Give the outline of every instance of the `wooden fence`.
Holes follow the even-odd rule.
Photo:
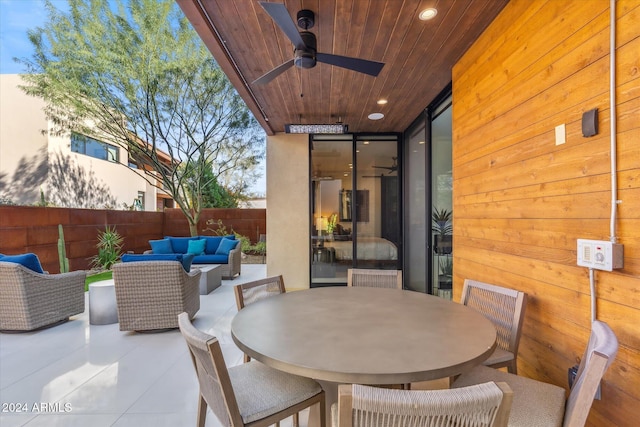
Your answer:
[[[36,253],[40,259],[44,269],[52,273],[59,273],[59,262],[57,245],[59,224],[63,225],[66,251],[71,270],[88,269],[90,257],[98,253],[96,248],[98,232],[104,230],[106,226],[114,227],[124,238],[123,250],[140,253],[150,248],[148,241],[166,236],[189,236],[188,223],[180,209],[168,209],[163,212],[147,212],[16,206],[0,206],[0,254],[16,254],[30,252]],[[221,219],[226,228],[248,237],[253,242],[257,242],[261,234],[266,234],[266,209],[204,209],[198,226],[199,234],[208,235],[216,234],[211,230],[207,230],[207,220],[217,221]]]

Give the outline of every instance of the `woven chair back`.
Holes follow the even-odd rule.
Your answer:
[[[464,283],[461,303],[480,312],[493,323],[497,331],[497,345],[504,350],[517,354],[526,300],[526,296],[523,292],[467,279]]]
[[[339,397],[339,427],[389,427],[418,426],[422,427],[453,426],[493,427],[506,425],[512,398],[511,389],[504,383],[486,383],[457,389],[435,390],[400,390],[357,385],[352,385],[351,408],[351,426],[344,426],[345,419],[342,414],[349,412],[342,393]]]
[[[285,293],[285,288],[283,279],[281,275],[236,285],[234,288],[238,310],[240,310],[244,307],[260,300]]]
[[[391,288],[402,289],[402,271],[400,270],[359,269],[348,269],[347,282],[347,286],[360,287]]]

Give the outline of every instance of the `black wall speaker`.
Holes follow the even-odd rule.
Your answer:
[[[596,108],[583,113],[582,118],[582,133],[584,137],[590,137],[596,135],[598,132],[598,109]]]

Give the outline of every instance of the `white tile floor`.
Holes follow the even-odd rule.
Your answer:
[[[17,334],[0,334],[0,423],[2,427],[25,426],[66,426],[91,427],[114,426],[192,427],[196,425],[198,387],[195,373],[184,342],[178,330],[160,333],[144,334],[119,331],[118,324],[106,325],[89,325],[88,309],[82,314],[74,317],[67,323],[37,332]],[[232,288],[236,284],[265,277],[265,265],[243,264],[241,277],[232,280],[223,280],[222,286],[206,296],[201,296],[201,307],[193,322],[196,327],[219,338],[226,361],[229,366],[242,363],[242,353],[234,344],[230,335],[230,323],[237,310]],[[208,411],[206,426],[219,426],[220,422]]]

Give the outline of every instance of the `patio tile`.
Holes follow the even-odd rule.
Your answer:
[[[2,413],[0,416],[0,425],[3,427],[18,427],[26,425],[29,421],[35,419],[36,415],[34,414],[20,414],[6,413]],[[3,398],[1,402],[6,402]]]
[[[186,345],[178,330],[159,333],[120,332],[118,325],[89,325],[88,310],[66,323],[40,331],[21,334],[0,334],[0,402],[23,402],[31,406],[35,403],[70,405],[70,413],[52,413],[0,414],[1,427],[26,426],[80,426],[193,427],[196,419],[198,384]],[[242,364],[243,355],[230,338],[230,324],[236,312],[233,285],[265,277],[265,265],[243,265],[242,276],[233,280],[223,280],[223,285],[208,295],[201,296],[201,307],[194,320],[196,327],[219,338],[227,365]],[[221,425],[210,411],[205,426],[210,427]]]
[[[89,426],[94,427],[107,427],[111,426],[115,423],[119,416],[118,414],[98,414],[92,415],[86,414],[82,415],[70,414],[44,414],[39,416],[32,421],[26,424],[25,427],[85,427]]]

